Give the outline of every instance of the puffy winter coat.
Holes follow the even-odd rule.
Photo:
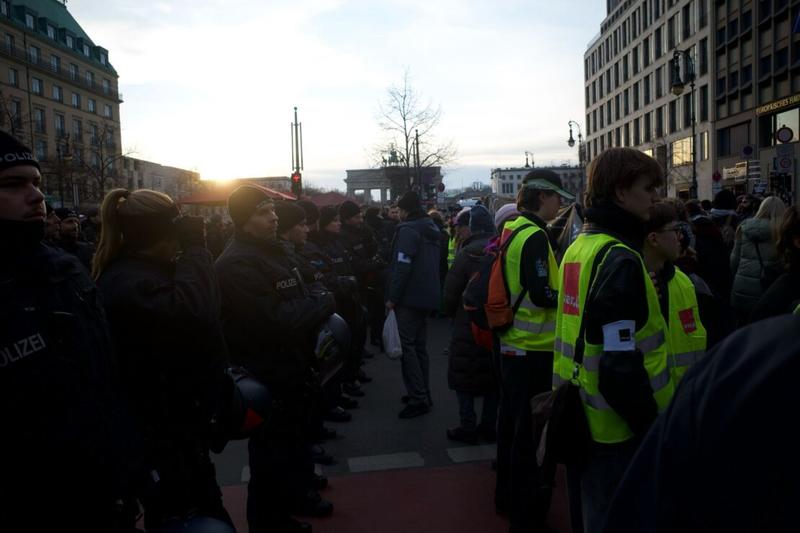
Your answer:
[[[766,271],[780,271],[780,264],[770,226],[769,221],[764,219],[748,219],[741,224],[730,260],[731,271],[735,274],[731,296],[731,306],[740,313],[748,314],[765,292],[761,285],[762,269],[756,248],[757,246]]]
[[[472,275],[478,270],[480,258],[485,254],[484,249],[492,236],[484,233],[472,236],[465,241],[458,253],[452,268],[447,273],[444,289],[444,313],[455,317],[449,350],[448,383],[450,388],[456,391],[477,394],[485,393],[494,389],[495,385],[492,372],[491,353],[475,343],[472,332],[469,318],[462,305],[462,294]]]

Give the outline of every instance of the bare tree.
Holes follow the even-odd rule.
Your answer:
[[[423,102],[421,96],[412,86],[409,73],[407,70],[399,87],[394,85],[389,88],[386,101],[379,106],[378,124],[390,137],[378,151],[385,154],[388,143],[390,156],[397,160],[389,162],[382,158],[386,163],[405,167],[408,184],[411,188],[412,169],[446,165],[454,160],[457,151],[451,142],[437,143],[432,132],[441,120],[441,107]]]
[[[22,137],[26,126],[32,126],[31,121],[31,117],[22,113],[22,106],[20,102],[9,97],[0,90],[0,125],[9,133],[14,137],[23,142],[30,142]]]
[[[131,155],[131,151],[123,153],[117,143],[114,128],[114,124],[104,121],[98,130],[90,132],[87,155],[79,160],[73,162],[75,170],[82,174],[86,181],[97,186],[97,199],[101,200],[114,181],[119,175],[119,163],[127,156]]]

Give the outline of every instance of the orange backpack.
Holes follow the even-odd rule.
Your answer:
[[[532,227],[534,224],[526,224],[515,229],[501,245],[498,249],[493,261],[488,279],[488,285],[487,298],[484,307],[488,325],[494,331],[504,331],[513,325],[514,317],[528,291],[524,289],[512,305],[510,298],[510,290],[504,274],[506,253],[509,246],[516,235],[523,230]]]

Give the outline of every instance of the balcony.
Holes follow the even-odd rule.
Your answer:
[[[50,62],[45,60],[39,55],[32,57],[23,49],[16,46],[10,46],[5,42],[0,42],[0,56],[8,57],[20,62],[25,63],[42,72],[58,78],[96,94],[113,100],[120,104],[122,101],[122,95],[116,91],[112,90],[105,90],[102,85],[82,78],[75,79],[68,70],[64,69],[59,65],[54,65]]]

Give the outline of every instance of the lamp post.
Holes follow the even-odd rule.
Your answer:
[[[578,129],[578,147],[579,165],[581,173],[578,198],[578,202],[583,197],[585,182],[584,148],[582,134],[580,126],[576,121],[572,120],[568,121],[569,131],[569,136],[567,143],[569,147],[575,147],[575,140],[573,136],[573,125]]]
[[[690,85],[691,102],[692,156],[692,182],[690,190],[690,199],[697,199],[698,195],[697,168],[696,130],[695,97],[695,77],[694,59],[692,58],[690,50],[676,50],[674,52],[671,65],[672,74],[671,87],[671,92],[676,96],[680,96],[684,90],[686,80]],[[684,59],[684,77],[681,76],[681,59]]]

